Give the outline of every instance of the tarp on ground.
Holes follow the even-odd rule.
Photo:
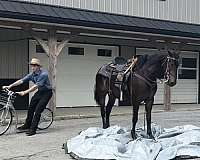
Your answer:
[[[146,133],[142,128],[138,128],[137,131],[138,139],[133,141],[131,137],[130,129],[118,126],[112,126],[106,129],[103,129],[95,127],[88,128],[87,130],[83,131],[77,136],[68,140],[64,145],[66,153],[71,155],[75,159],[105,159],[128,160],[168,160],[177,157],[200,157],[200,128],[196,126],[191,125],[177,126],[173,128],[162,128],[152,123],[152,130],[155,140],[150,139],[146,138]]]

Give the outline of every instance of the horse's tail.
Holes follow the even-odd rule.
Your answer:
[[[100,92],[99,87],[101,79],[101,75],[97,73],[96,76],[95,84],[94,89],[94,98],[97,104],[100,105],[100,94],[99,96]]]

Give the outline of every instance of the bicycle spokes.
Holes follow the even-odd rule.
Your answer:
[[[43,112],[41,114],[40,120],[38,125],[38,129],[42,130],[45,129],[46,129],[52,124],[53,120],[53,113],[50,109],[46,108],[45,108]]]
[[[12,115],[12,112],[8,109],[6,108],[4,108],[0,110],[0,135],[4,134],[9,128],[12,122],[12,117],[13,119]]]
[[[0,124],[3,125],[6,121],[6,119],[8,111],[6,109],[2,109],[0,112],[1,113],[0,120]]]

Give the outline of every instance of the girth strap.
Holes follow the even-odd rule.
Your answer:
[[[140,75],[136,73],[134,73],[135,76],[142,80],[151,87],[153,87],[155,86],[146,79]],[[152,82],[155,84],[157,82]]]

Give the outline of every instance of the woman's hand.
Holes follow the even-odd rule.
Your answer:
[[[23,91],[19,92],[15,92],[21,96],[24,96],[25,94],[25,92]]]
[[[3,91],[5,89],[9,89],[9,91],[11,87],[9,86],[2,86]]]

